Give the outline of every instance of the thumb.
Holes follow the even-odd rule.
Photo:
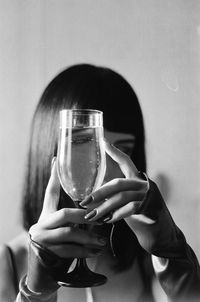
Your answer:
[[[42,212],[40,218],[45,216],[50,213],[57,211],[59,201],[60,191],[60,184],[57,172],[56,163],[56,157],[54,157],[52,161],[52,165],[51,174],[46,190],[44,200]]]

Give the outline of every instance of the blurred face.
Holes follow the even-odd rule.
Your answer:
[[[104,130],[104,135],[106,140],[111,144],[112,144],[123,152],[127,154],[129,156],[131,156],[133,150],[135,145],[135,136],[131,134],[126,133],[112,132],[105,129]],[[114,178],[119,178],[124,177],[117,163],[115,162],[107,155],[107,166],[105,178],[105,182],[107,182]]]

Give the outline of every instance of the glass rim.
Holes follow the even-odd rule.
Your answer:
[[[72,112],[78,114],[85,114],[85,115],[93,113],[95,114],[99,114],[102,115],[103,113],[104,112],[96,109],[81,108],[77,109],[79,108],[75,108],[73,109],[64,109],[60,110],[60,113],[63,114],[68,112]]]

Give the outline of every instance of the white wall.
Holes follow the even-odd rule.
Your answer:
[[[43,89],[56,73],[65,67],[74,63],[85,62],[107,65],[123,74],[134,87],[140,99],[144,115],[147,134],[147,150],[149,175],[158,182],[173,216],[186,235],[188,240],[198,255],[200,255],[200,244],[196,235],[200,229],[198,222],[200,215],[200,194],[199,185],[200,181],[199,136],[199,92],[200,8],[200,0],[125,0],[96,0],[0,0],[0,162],[0,242],[8,241],[20,231],[20,198],[30,122],[34,108]]]

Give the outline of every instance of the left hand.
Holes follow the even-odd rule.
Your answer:
[[[87,215],[84,217],[91,222],[94,221],[99,221],[112,223],[124,218],[126,218],[135,213],[143,201],[145,196],[148,189],[148,182],[142,179],[130,157],[109,143],[105,142],[105,149],[111,160],[115,161],[119,166],[125,178],[115,178],[111,180],[103,185],[97,190],[88,196],[80,205],[87,207]]]
[[[94,222],[113,223],[123,218],[127,224],[135,234],[140,244],[148,253],[156,255],[160,257],[178,257],[182,255],[185,243],[184,237],[179,229],[174,222],[168,210],[159,190],[154,182],[153,183],[150,179],[146,180],[141,179],[140,175],[131,159],[125,154],[113,146],[105,142],[106,151],[111,158],[111,160],[118,164],[125,178],[115,178],[109,181],[89,196],[80,204],[87,207],[87,214],[84,218],[90,222]],[[110,172],[113,176],[113,171]]]

